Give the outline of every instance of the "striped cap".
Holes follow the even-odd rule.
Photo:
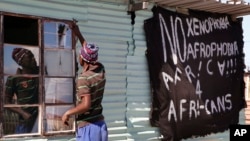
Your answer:
[[[95,63],[97,61],[98,57],[98,53],[99,47],[96,45],[92,43],[87,43],[87,44],[83,46],[80,50],[80,55],[83,60],[90,63]]]
[[[30,52],[30,50],[23,48],[14,48],[12,54],[13,61],[14,59],[18,65],[19,64],[20,65],[22,59],[26,53]]]

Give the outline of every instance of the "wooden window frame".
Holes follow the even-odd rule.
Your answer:
[[[0,139],[3,138],[13,138],[24,137],[31,136],[29,137],[35,136],[40,137],[44,136],[59,135],[66,134],[64,135],[70,134],[72,135],[75,131],[75,121],[73,126],[72,130],[53,132],[46,132],[44,127],[46,118],[45,117],[45,110],[46,106],[67,105],[71,104],[75,105],[74,100],[75,102],[75,97],[73,94],[73,99],[72,103],[64,104],[59,104],[57,103],[53,104],[49,103],[45,103],[45,97],[44,82],[45,78],[50,78],[51,76],[46,75],[44,58],[45,49],[44,36],[44,27],[43,27],[45,22],[60,22],[64,23],[68,25],[72,24],[73,21],[58,19],[43,17],[26,15],[11,13],[4,12],[0,12],[0,68],[1,66],[0,73],[0,79],[2,80],[0,83],[0,89],[2,94],[4,91],[4,84],[5,86],[4,78],[6,75],[4,71],[4,63],[3,59],[4,53],[4,45],[5,47],[4,38],[4,25],[3,27],[4,20],[4,16],[13,16],[27,18],[36,19],[38,22],[38,42],[39,54],[40,60],[39,58],[40,70],[38,75],[39,79],[39,101],[41,101],[37,104],[27,105],[25,106],[38,106],[39,108],[39,117],[38,132],[35,133],[19,134],[4,135],[3,132],[3,123],[4,119],[2,118],[3,116],[4,107],[13,107],[13,105],[12,104],[8,105],[4,104],[4,100],[3,93],[0,97],[1,102],[0,107]],[[74,95],[75,91],[75,85],[74,81],[76,76],[76,71],[75,67],[76,63],[74,63],[76,56],[76,49],[75,45],[76,45],[75,35],[71,32],[71,38],[72,38],[71,42],[72,46],[70,50],[72,50],[72,55],[73,53],[72,60],[73,69],[72,72],[73,72],[72,76],[52,76],[55,78],[72,78],[73,92]],[[24,105],[15,105],[15,107],[21,107]],[[55,48],[55,50],[60,50],[63,48]],[[16,44],[14,45],[18,46],[20,45]]]

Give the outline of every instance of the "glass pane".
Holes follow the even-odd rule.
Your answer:
[[[45,64],[47,71],[48,74],[46,75],[53,76],[72,76],[74,75],[73,72],[73,52],[72,50],[45,50],[44,57],[45,55]]]
[[[45,78],[45,102],[48,103],[73,103],[73,79],[71,78]]]
[[[39,79],[38,77],[16,76],[5,76],[6,80],[4,88],[5,88],[4,93],[4,98],[5,104],[13,104],[13,102],[14,101],[15,101],[14,103],[19,104],[37,104],[39,100],[38,101],[39,95]]]
[[[44,22],[44,32],[47,33],[55,33],[57,28],[56,26],[56,22]]]
[[[6,107],[4,108],[3,117],[4,115],[3,120],[4,118],[3,127],[4,135],[19,134],[33,133],[37,133],[38,131],[38,107],[26,107],[22,106],[24,107]],[[19,114],[16,112],[14,112],[10,109],[17,109],[25,111],[25,114]]]
[[[34,73],[38,74],[38,67],[36,66],[39,66],[39,48],[35,47],[18,46],[10,45],[6,45],[5,43],[4,48],[4,73],[7,74],[21,74],[19,73],[26,74],[34,74]],[[25,68],[30,68],[31,66],[34,71],[27,71],[23,72],[22,70]]]
[[[72,42],[71,31],[67,24],[60,22],[45,22],[44,25],[44,43],[46,48],[72,48]]]
[[[46,109],[46,114],[45,112],[46,118],[46,123],[45,128],[47,132],[56,131],[69,130],[73,130],[74,128],[74,118],[75,117],[71,116],[68,123],[70,124],[68,126],[63,124],[61,119],[63,114],[69,109],[73,107],[75,105],[70,105],[68,106],[47,106]]]
[[[56,48],[57,46],[57,35],[56,34],[46,33],[45,32],[45,37],[44,38],[45,42],[45,46],[48,48],[54,48],[52,47]]]
[[[5,75],[4,78],[4,95],[3,93],[4,118],[3,127],[5,135],[13,134],[32,133],[38,133],[38,126],[37,121],[38,113],[39,93],[39,77],[29,76],[26,74],[38,74],[38,69],[37,65],[33,65],[35,60],[34,57],[30,51],[22,50],[25,48],[19,48],[14,54],[18,54],[13,58],[15,59],[14,63],[19,63],[20,68],[14,66],[6,65],[9,63],[6,59],[4,60],[5,72],[11,73],[14,75]],[[13,48],[8,46],[4,48],[5,54],[4,58],[8,58],[6,53],[12,54]],[[6,67],[12,68],[15,72],[7,71]],[[33,49],[38,52],[38,48]],[[15,75],[14,74],[18,74],[19,75]]]

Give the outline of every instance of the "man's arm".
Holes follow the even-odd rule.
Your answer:
[[[30,118],[31,116],[32,115],[28,113],[21,109],[21,107],[10,107],[6,108],[14,112],[19,114],[20,115],[26,120]],[[10,102],[13,100],[11,99],[13,98],[11,98],[7,96],[6,95],[5,99],[6,97],[5,104],[14,104]]]
[[[76,23],[75,20],[71,26],[71,29],[73,32],[78,38],[82,46],[84,45],[86,41],[85,40],[85,39],[82,35],[80,31],[79,27]]]
[[[62,117],[62,119],[63,123],[67,124],[67,120],[68,121],[70,116],[72,115],[86,113],[84,112],[88,111],[91,106],[91,98],[90,94],[84,94],[81,98],[82,100],[80,104],[79,104],[75,107],[66,111]]]
[[[20,115],[26,120],[28,120],[32,115],[26,112],[19,107],[8,107],[8,109],[19,114]]]

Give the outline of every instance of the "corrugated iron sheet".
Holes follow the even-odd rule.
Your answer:
[[[146,45],[143,30],[143,20],[151,16],[151,11],[146,14],[147,15],[138,13],[136,24],[132,27],[131,22],[131,18],[129,14],[127,14],[127,4],[119,4],[115,2],[111,3],[103,2],[72,0],[52,0],[48,1],[38,0],[24,0],[20,1],[12,0],[4,0],[0,2],[0,11],[37,16],[60,19],[69,20],[76,19],[83,35],[88,42],[94,42],[100,46],[99,60],[105,65],[106,70],[107,82],[103,103],[105,119],[108,125],[109,135],[109,141],[117,140],[122,141],[133,140],[137,141],[154,139],[159,136],[156,128],[152,128],[149,123],[150,97],[150,91],[149,80],[145,55]],[[79,41],[77,46],[80,47]]]

